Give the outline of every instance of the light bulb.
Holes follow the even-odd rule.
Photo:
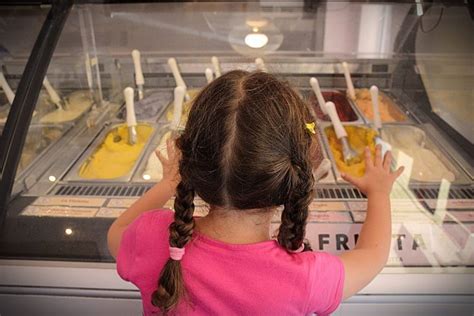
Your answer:
[[[259,33],[250,33],[245,36],[245,40],[244,40],[246,45],[252,48],[261,48],[265,46],[268,42],[268,38],[265,34]]]

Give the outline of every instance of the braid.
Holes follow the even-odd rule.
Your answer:
[[[284,205],[284,208],[281,217],[281,223],[278,235],[278,243],[289,251],[295,251],[304,243],[304,250],[311,250],[309,244],[304,242],[305,231],[307,218],[309,213],[308,208],[313,196],[314,179],[312,173],[310,162],[303,158],[300,164],[293,164],[296,176],[295,184],[290,192],[289,197]]]
[[[192,187],[184,181],[181,181],[177,187],[174,205],[175,211],[174,222],[170,224],[169,229],[170,234],[169,241],[170,247],[182,248],[190,241],[195,225],[193,216],[194,210],[194,191]],[[161,273],[158,283],[158,289],[152,294],[152,304],[160,309],[165,313],[176,307],[179,301],[185,294],[185,290],[180,261],[175,261],[170,258],[167,262]]]

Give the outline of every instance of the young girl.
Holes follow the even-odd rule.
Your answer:
[[[304,241],[309,202],[314,198],[313,156],[318,156],[319,148],[314,133],[313,120],[307,106],[290,86],[263,72],[232,71],[220,77],[203,89],[194,101],[185,130],[176,141],[176,150],[172,141],[167,143],[168,159],[156,152],[163,165],[163,179],[137,201],[111,225],[108,235],[110,253],[117,259],[117,269],[122,278],[133,283],[140,289],[145,314],[164,313],[184,315],[303,315],[314,313],[327,316],[336,309],[342,300],[354,294],[370,282],[384,266],[389,252],[391,229],[389,194],[394,181],[402,171],[390,172],[391,153],[383,159],[379,147],[374,158],[366,151],[366,174],[361,178],[344,177],[368,196],[367,218],[355,248],[338,257],[324,252],[313,252]],[[209,204],[209,214],[203,218],[193,217],[195,195]],[[281,210],[281,224],[274,237],[270,230],[271,218]],[[175,194],[174,212],[160,208]]]

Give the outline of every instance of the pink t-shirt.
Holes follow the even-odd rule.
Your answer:
[[[273,240],[252,244],[230,244],[215,240],[196,232],[192,240],[185,247],[186,252],[181,262],[184,280],[189,299],[181,302],[172,314],[183,315],[305,315],[313,313],[320,315],[327,315],[333,312],[340,304],[342,297],[344,278],[343,264],[338,257],[324,252],[306,252],[295,254],[289,254]],[[173,220],[173,212],[165,210],[147,212],[135,220],[124,233],[122,239],[117,259],[117,269],[120,276],[136,285],[141,293],[145,315],[161,314],[151,303],[151,295],[156,289],[160,272],[169,258],[168,227]]]

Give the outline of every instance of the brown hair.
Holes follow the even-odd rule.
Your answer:
[[[205,87],[195,99],[184,132],[176,141],[182,155],[179,167],[181,181],[177,188],[175,203],[175,221],[169,226],[170,235],[169,246],[183,248],[191,239],[195,225],[193,217],[194,207],[193,201],[196,194],[210,205],[241,210],[268,208],[284,205],[278,236],[278,243],[288,251],[294,251],[303,244],[309,204],[313,196],[313,187],[314,183],[310,153],[312,149],[312,136],[305,127],[305,123],[313,120],[305,103],[288,84],[265,72],[249,72],[237,70],[226,73]],[[152,295],[152,303],[166,313],[174,308],[185,293],[180,262],[169,259],[160,276],[157,289]]]

